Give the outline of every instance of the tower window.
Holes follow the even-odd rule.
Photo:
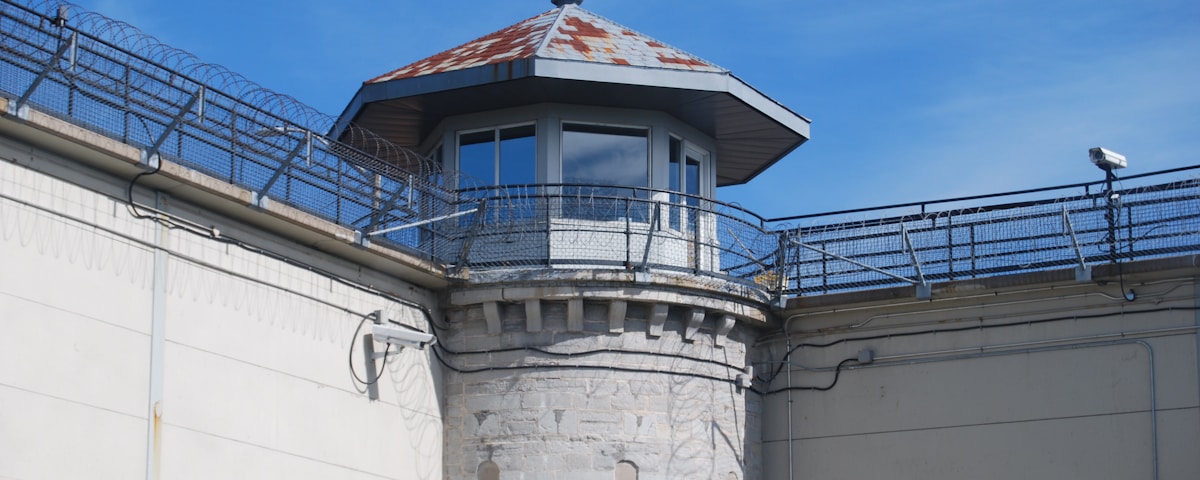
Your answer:
[[[671,194],[671,203],[676,205],[671,208],[669,219],[670,228],[677,230],[685,229],[690,232],[694,232],[697,226],[697,210],[701,186],[701,168],[703,161],[706,157],[706,153],[678,138],[671,137],[669,148],[670,157],[668,164],[669,190],[682,193],[687,195]]]
[[[531,184],[536,182],[536,126],[531,124],[461,133],[458,138],[458,156],[459,172],[467,176],[459,181],[460,188],[503,185]]]
[[[622,187],[649,187],[649,159],[650,145],[648,128],[570,123],[564,123],[562,129],[562,183],[575,185],[564,188],[564,194],[580,199],[564,205],[564,215],[588,220],[616,220],[628,217],[636,221],[646,221],[648,214],[647,195],[645,191]]]

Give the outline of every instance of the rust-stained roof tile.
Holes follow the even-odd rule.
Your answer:
[[[466,69],[477,66],[501,63],[519,59],[540,58],[581,61],[617,65],[682,70],[725,72],[722,68],[610,21],[574,5],[565,5],[449,50],[440,53],[367,81],[366,83],[375,83]]]
[[[534,17],[449,50],[437,54],[367,81],[366,83],[375,83],[464,69],[533,56],[544,38],[548,28],[552,26],[557,16],[557,9]]]

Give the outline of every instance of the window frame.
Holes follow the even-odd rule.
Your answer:
[[[569,126],[579,125],[583,127],[619,129],[624,130],[637,130],[643,132],[645,141],[644,176],[644,182],[639,185],[630,185],[614,183],[593,183],[599,186],[650,188],[653,184],[653,137],[654,127],[650,125],[636,125],[563,119],[559,123],[557,131],[559,138],[559,153],[557,159],[558,177],[563,184],[573,183],[584,184],[592,184],[592,182],[568,182],[566,176],[566,170],[567,162],[565,156],[565,152],[567,144],[566,134]]]
[[[560,183],[566,186],[559,192],[563,195],[562,204],[556,209],[558,217],[592,221],[616,221],[646,223],[651,222],[650,193],[653,185],[654,155],[654,126],[568,119],[562,119],[558,124],[559,150],[557,158],[557,170]],[[601,130],[605,129],[635,131],[642,135],[627,135],[631,138],[641,138],[645,140],[642,181],[637,185],[622,184],[612,180],[607,182],[569,181],[566,174],[567,163],[566,152],[568,143],[567,134],[572,126]],[[580,198],[587,197],[590,204],[587,208],[571,200],[573,194]],[[623,209],[619,204],[623,192],[629,192]],[[592,198],[598,194],[602,197],[614,197],[606,199]],[[605,133],[584,131],[579,133]]]
[[[503,141],[502,131],[528,127],[531,128],[531,135],[518,138],[531,138],[533,143],[533,150],[532,155],[529,159],[529,171],[532,175],[532,184],[541,183],[541,176],[538,168],[540,151],[538,139],[538,124],[537,120],[493,125],[485,127],[458,130],[454,132],[454,150],[453,154],[454,166],[454,171],[459,177],[456,182],[456,188],[464,189],[462,174],[464,174],[462,149],[464,136],[486,132],[491,132],[493,145],[491,178],[477,178],[482,184],[477,187],[493,187],[505,185],[502,181],[502,176],[504,172],[502,163],[503,157],[502,153]]]
[[[704,205],[703,200],[709,197],[704,193],[708,191],[708,173],[711,166],[711,155],[709,151],[677,134],[669,134],[668,158],[666,162],[667,176],[667,190],[671,192],[669,200],[671,207],[667,225],[673,230],[679,231],[696,232],[699,226],[697,222],[699,215],[693,215],[688,212],[698,212]],[[690,191],[688,170],[690,165],[695,165],[695,191]],[[673,150],[677,144],[678,151]]]

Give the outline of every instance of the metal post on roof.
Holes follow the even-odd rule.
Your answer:
[[[895,279],[915,285],[920,285],[919,281],[907,278],[854,260],[847,257],[830,252],[821,248],[809,245],[793,238],[789,241],[798,246],[837,259]]]
[[[200,89],[192,95],[188,101],[172,119],[171,122],[163,131],[150,147],[142,152],[142,163],[156,169],[158,164],[157,156],[160,149],[167,139],[184,121],[184,117],[194,109],[203,95],[203,89]]]
[[[301,151],[304,147],[304,143],[298,143],[286,156],[285,158],[276,169],[263,187],[259,191],[254,193],[253,204],[260,207],[265,208],[263,201],[267,196],[269,191],[280,177],[291,167],[292,159],[299,155]]]
[[[406,191],[411,192],[411,186],[405,184],[401,184],[384,203],[378,205],[367,215],[359,219],[352,223],[357,223],[362,220],[369,218],[369,222],[365,229],[368,231],[374,231],[378,225],[384,222],[389,213],[398,205],[399,200],[406,198],[412,198],[405,194]],[[376,196],[374,192],[372,196]]]
[[[487,198],[479,200],[475,209],[475,221],[462,242],[462,247],[458,261],[454,266],[453,270],[456,275],[469,270],[470,254],[474,240],[486,222],[487,208]]]
[[[641,264],[637,271],[643,272],[647,272],[648,268],[649,254],[652,246],[652,242],[654,235],[655,228],[661,229],[661,202],[655,201],[653,207],[651,220],[648,225],[646,241],[644,246]],[[698,241],[697,238],[692,241]]]
[[[1091,268],[1085,262],[1085,258],[1080,247],[1068,213],[1067,206],[1064,204],[1062,208],[1062,217],[1064,233],[1070,238],[1076,257],[1078,264],[1075,270],[1076,281],[1082,283],[1091,281]]]
[[[903,240],[910,255],[911,260],[914,266],[918,279],[916,286],[918,299],[929,299],[931,296],[931,288],[924,278],[920,263],[910,237],[907,231],[905,224],[901,223],[901,231]]]
[[[406,224],[382,229],[368,233],[367,236],[372,236],[384,234],[433,223],[466,215],[482,211],[484,203],[481,201],[479,207],[461,211],[450,214]]]
[[[562,7],[566,5],[571,4],[580,5],[584,0],[551,0],[552,4],[553,4],[557,7]]]
[[[75,42],[73,34],[71,41],[63,44],[47,62],[41,71],[22,95],[16,102],[9,104],[9,109],[8,114],[27,120],[27,113],[26,104],[39,86],[47,77]]]

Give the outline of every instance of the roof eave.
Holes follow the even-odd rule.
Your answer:
[[[802,137],[808,140],[810,120],[793,112],[750,86],[728,71],[715,72],[674,69],[665,69],[541,58],[537,58],[534,70],[536,76],[550,78],[623,84],[639,86],[672,88],[684,90],[706,91],[716,93],[728,93],[752,108]]]
[[[448,92],[454,90],[475,88],[525,78],[602,83],[632,87],[663,88],[727,95],[761,118],[782,128],[774,133],[795,137],[789,140],[777,137],[776,150],[769,156],[761,156],[744,166],[754,166],[754,170],[726,178],[721,185],[733,185],[747,182],[778,161],[809,139],[811,121],[793,112],[755,89],[727,71],[700,71],[629,66],[535,57],[421,76],[364,84],[338,119],[331,134],[336,137],[372,103]],[[751,158],[729,158],[718,162],[746,160]],[[748,139],[740,138],[734,143],[744,143]]]
[[[372,83],[364,83],[347,106],[339,116],[330,137],[338,137],[368,103],[424,95],[458,89],[475,87],[498,82],[533,76],[534,65],[531,59],[516,59],[511,61],[421,76],[396,79]]]

